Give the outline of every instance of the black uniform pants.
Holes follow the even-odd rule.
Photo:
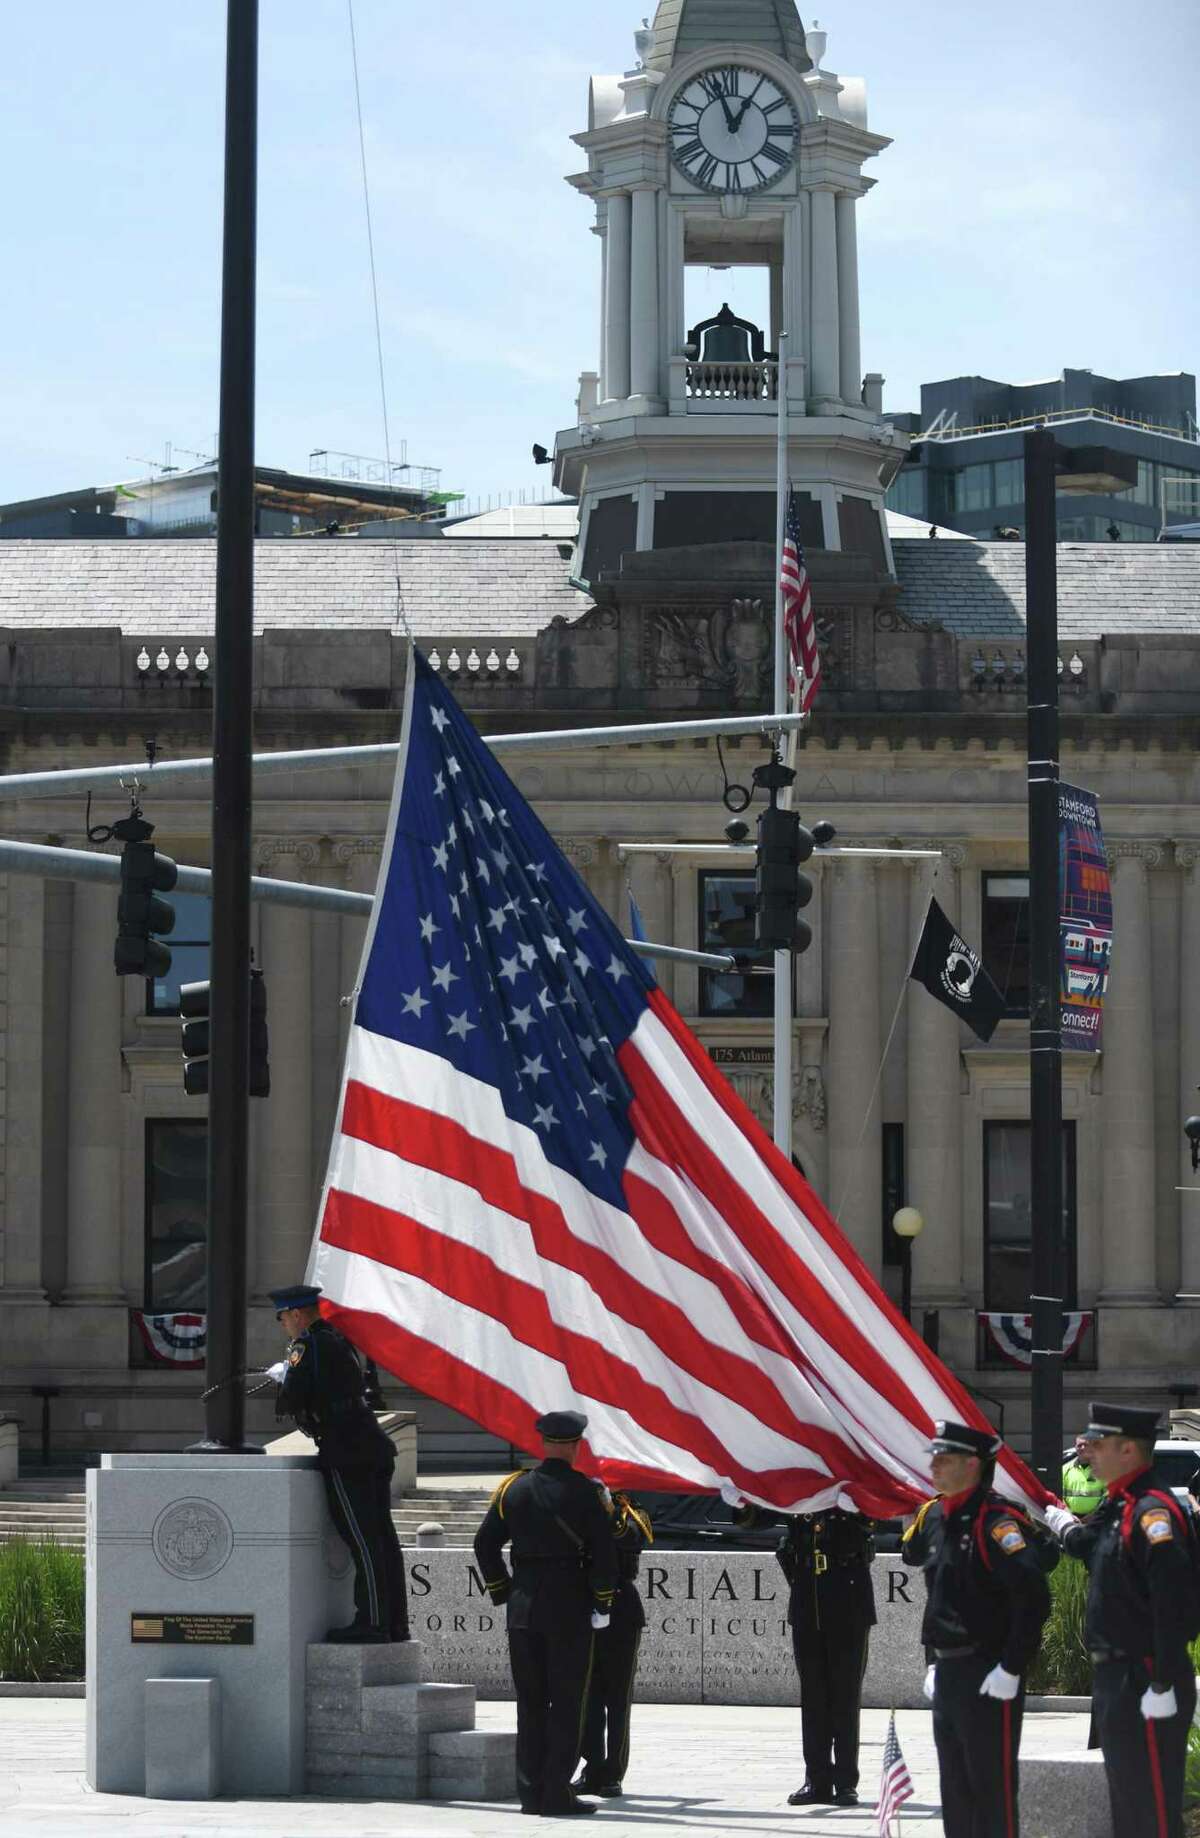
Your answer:
[[[792,1624],[792,1641],[801,1694],[802,1744],[808,1785],[823,1794],[857,1789],[861,1689],[867,1662],[870,1626],[849,1627],[842,1621],[823,1627],[807,1619]]]
[[[589,1625],[578,1629],[564,1627],[550,1634],[524,1628],[508,1629],[508,1644],[517,1705],[516,1773],[520,1805],[546,1811],[560,1810],[571,1801],[570,1783],[581,1752],[583,1717],[592,1659],[593,1635]]]
[[[391,1514],[391,1469],[328,1465],[323,1467],[328,1504],[336,1528],[349,1549],[355,1566],[355,1623],[384,1630],[394,1639],[409,1638],[407,1591],[403,1556]]]
[[[939,1764],[944,1838],[1019,1838],[1018,1759],[1024,1700],[1024,1685],[1013,1700],[1006,1701],[980,1696],[979,1687],[997,1661],[976,1653],[937,1662],[933,1715],[933,1729]]]
[[[587,1696],[582,1753],[591,1780],[620,1785],[628,1763],[631,1708],[642,1628],[631,1620],[614,1619],[608,1628],[595,1635],[591,1676]]]
[[[1150,1679],[1148,1666],[1130,1660],[1110,1659],[1095,1662],[1093,1678],[1093,1710],[1096,1729],[1104,1759],[1112,1811],[1113,1830],[1123,1838],[1183,1838],[1183,1794],[1187,1736],[1196,1702],[1195,1680],[1190,1666],[1172,1680],[1178,1709],[1172,1718],[1148,1721],[1141,1715],[1140,1702]]]

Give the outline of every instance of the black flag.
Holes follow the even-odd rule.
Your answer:
[[[935,899],[931,897],[929,908],[910,974],[940,1001],[967,1022],[981,1040],[988,1042],[1005,1010],[1004,997],[984,968],[978,955],[957,933]]]

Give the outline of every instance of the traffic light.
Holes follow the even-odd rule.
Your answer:
[[[184,1088],[187,1095],[206,1095],[209,1090],[209,1052],[210,1036],[209,1015],[210,983],[206,981],[182,985],[180,989],[181,1047],[184,1064]]]
[[[112,834],[123,842],[118,911],[118,934],[114,949],[115,974],[160,978],[168,973],[172,962],[170,950],[153,934],[170,934],[175,924],[174,908],[156,895],[170,891],[175,886],[179,872],[174,860],[155,851],[151,839],[154,827],[135,809],[130,816],[112,825]]]
[[[182,986],[180,991],[181,1047],[184,1063],[184,1090],[189,1095],[206,1095],[210,1089],[210,982],[198,982]],[[248,1092],[251,1097],[268,1097],[270,1092],[268,1053],[267,1006],[265,979],[262,970],[250,969],[250,1027]]]
[[[800,864],[811,857],[815,844],[813,835],[801,822],[798,814],[772,803],[759,817],[756,857],[755,942],[758,949],[806,951],[812,941],[812,929],[797,913],[811,902],[814,890],[811,878],[800,871]]]

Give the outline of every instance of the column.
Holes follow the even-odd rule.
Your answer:
[[[255,1287],[258,1294],[303,1280],[314,1227],[311,1181],[312,1129],[311,1006],[312,972],[310,913],[303,908],[263,905],[260,923],[260,962],[267,981],[271,1087],[270,1098],[257,1102],[259,1117],[258,1134]]]
[[[951,1305],[963,1302],[962,1181],[962,1130],[960,1073],[960,1024],[957,1017],[918,983],[909,980],[907,998],[907,1117],[905,1133],[905,1200],[922,1214],[926,1225],[913,1245],[913,1292],[926,1306]],[[916,942],[927,912],[933,881],[933,864],[917,864],[910,873],[909,939]],[[936,897],[953,923],[958,923],[957,869],[943,861],[937,876]]]
[[[1102,1276],[1101,1303],[1146,1302],[1156,1297],[1153,1033],[1148,867],[1160,857],[1158,849],[1138,843],[1122,843],[1110,849],[1113,899],[1113,962],[1104,1004],[1102,1060],[1103,1179]]]
[[[630,276],[630,394],[656,398],[660,394],[658,358],[659,338],[658,291],[658,195],[654,189],[643,187],[634,191],[632,197]]]
[[[4,1024],[4,1124],[3,1238],[0,1242],[0,1281],[4,1301],[44,1302],[42,1251],[43,1200],[42,1183],[43,1070],[42,1000],[44,980],[44,881],[17,875],[5,877]]]
[[[836,200],[837,263],[839,330],[840,394],[845,404],[860,405],[862,389],[856,224],[856,198],[849,194],[839,194]]]
[[[340,916],[335,912],[314,911],[310,916],[312,1125],[310,1167],[310,1187],[314,1217],[324,1178],[337,1103],[340,1066],[340,986]],[[320,878],[333,878],[326,867]]]
[[[1179,1122],[1200,1112],[1200,987],[1195,960],[1196,944],[1200,937],[1200,842],[1177,843],[1174,853],[1180,882],[1179,973],[1179,1034],[1180,1056],[1179,1085]],[[1180,1240],[1180,1290],[1187,1295],[1200,1295],[1200,1197],[1187,1191],[1177,1194]],[[1182,1189],[1200,1187],[1200,1175],[1192,1169],[1190,1146],[1180,1130],[1179,1184]]]
[[[647,938],[653,942],[670,945],[674,943],[672,856],[660,853],[655,855],[638,854],[628,858],[629,884],[640,913]],[[670,1000],[675,1000],[675,964],[665,959],[647,960],[659,985]],[[627,909],[619,925],[624,936],[632,936],[631,916]]]
[[[793,336],[784,322],[784,266],[782,252],[779,259],[771,263],[769,275],[770,304],[769,308],[770,324],[769,342],[771,350],[778,350],[780,331],[789,330],[789,337]]]
[[[878,1097],[872,1102],[880,1054],[878,935],[875,868],[872,860],[848,858],[834,863],[830,922],[827,943],[829,958],[829,1123],[830,1169],[828,1200],[846,1234],[872,1270],[878,1272],[881,1260],[881,1130]]]
[[[361,970],[368,923],[367,916],[341,915],[340,926],[339,1026],[340,1060],[344,1062],[345,1050],[353,1015],[353,997]],[[380,851],[373,842],[363,841],[340,845],[334,854],[343,867],[344,885],[350,891],[374,893],[380,868]]]
[[[824,188],[812,191],[811,241],[812,354],[810,392],[818,403],[832,403],[838,401],[841,384],[839,345],[839,304],[836,198],[832,190]]]
[[[111,1303],[123,1301],[120,1193],[121,1151],[121,1023],[123,979],[114,976],[112,953],[117,930],[117,888],[78,882],[74,887],[70,987],[67,1168],[67,1284],[64,1300],[74,1303]]]
[[[608,247],[606,226],[598,220],[594,230],[600,242],[601,258],[599,348],[597,361],[598,379],[598,400],[604,400],[607,395],[606,375],[607,315],[608,291],[607,275]]]
[[[609,196],[607,214],[605,285],[605,339],[604,372],[605,400],[624,400],[630,395],[630,321],[631,199],[627,192]]]

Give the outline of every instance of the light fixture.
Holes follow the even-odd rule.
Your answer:
[[[485,667],[489,673],[496,673],[500,667],[500,659],[498,654],[494,648],[489,651],[485,661]]]
[[[144,673],[150,668],[151,660],[150,656],[144,644],[136,657],[136,666],[139,671]]]
[[[207,672],[210,662],[207,652],[202,646],[198,651],[194,660],[196,670],[201,673]]]
[[[175,658],[175,669],[181,673],[185,673],[189,666],[190,659],[185,649],[181,647]]]
[[[506,669],[511,673],[515,673],[519,671],[520,667],[520,659],[514,648],[510,650],[505,660]]]
[[[170,666],[170,658],[164,646],[162,647],[155,660],[156,667],[161,672],[166,672]]]
[[[472,673],[477,673],[480,667],[480,658],[476,649],[473,646],[467,657],[466,664],[467,670]]]
[[[906,1205],[897,1209],[893,1215],[892,1222],[893,1231],[900,1237],[909,1240],[915,1239],[923,1229],[925,1221],[919,1210],[914,1207]]]
[[[456,648],[452,648],[448,654],[446,662],[448,671],[452,673],[457,673],[461,667],[461,658]]]

